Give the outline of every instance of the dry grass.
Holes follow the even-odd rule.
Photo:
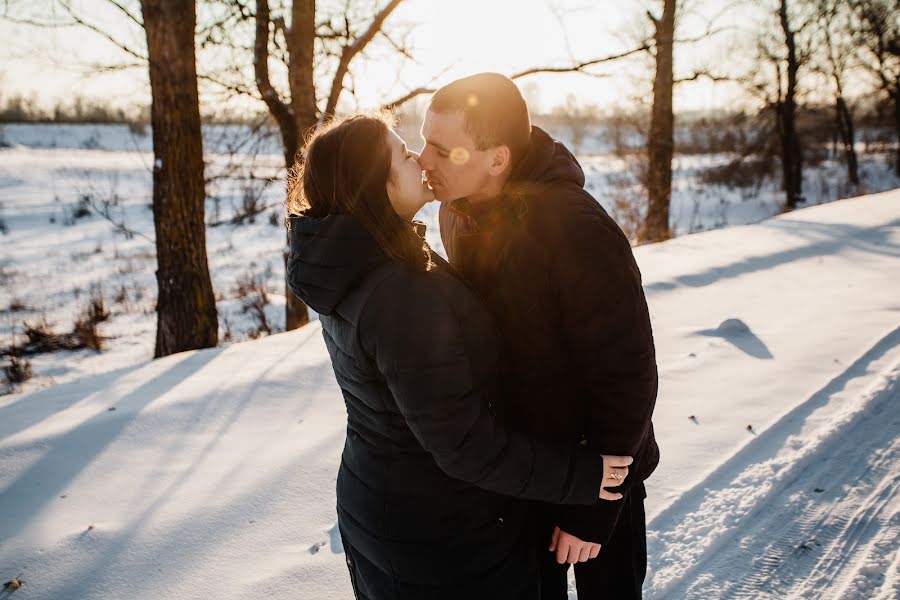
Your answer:
[[[758,187],[763,182],[774,174],[775,168],[775,161],[772,155],[763,155],[736,159],[727,164],[708,169],[701,174],[699,178],[702,183],[712,185],[721,185],[730,189]]]
[[[265,284],[265,278],[249,273],[238,278],[236,283],[235,294],[242,302],[242,312],[251,316],[255,324],[255,329],[247,333],[252,338],[256,338],[263,334],[268,335],[272,334],[273,330],[267,319],[265,308],[270,302]]]
[[[61,333],[54,331],[53,326],[44,318],[36,323],[23,322],[22,330],[25,340],[23,344],[14,343],[7,347],[0,348],[0,355],[16,358],[65,350],[91,349],[98,352],[104,348],[104,338],[99,331],[98,324],[107,321],[111,315],[106,309],[98,287],[91,291],[91,296],[74,324],[71,332]]]
[[[32,370],[30,361],[24,358],[14,356],[10,356],[10,364],[3,367],[5,379],[9,386],[17,386],[32,378]]]

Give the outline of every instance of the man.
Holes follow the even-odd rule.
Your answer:
[[[442,205],[440,211],[441,233],[451,264],[488,305],[498,325],[504,353],[504,406],[497,408],[511,427],[557,444],[579,441],[605,453],[635,456],[631,473],[619,490],[626,494],[622,500],[575,507],[536,505],[533,517],[542,558],[542,598],[566,599],[568,567],[574,563],[579,599],[639,598],[646,569],[646,544],[643,482],[657,466],[659,454],[650,422],[657,394],[657,373],[652,333],[640,276],[628,240],[595,199],[583,189],[584,173],[569,151],[530,122],[527,106],[515,84],[501,74],[483,73],[453,82],[434,93],[421,130],[425,143],[419,162]]]

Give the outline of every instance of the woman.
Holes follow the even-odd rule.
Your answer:
[[[502,428],[496,421],[498,345],[490,317],[442,259],[431,253],[411,219],[434,195],[424,183],[416,157],[393,131],[387,115],[353,117],[319,130],[307,144],[305,161],[289,180],[291,251],[287,277],[293,291],[319,313],[325,340],[348,409],[348,432],[337,483],[338,517],[354,590],[358,599],[537,598],[539,585],[534,549],[525,521],[525,505],[510,496],[560,503],[596,503],[602,487],[615,487],[627,472],[628,457],[603,457],[584,447],[553,448]]]

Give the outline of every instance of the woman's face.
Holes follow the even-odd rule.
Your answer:
[[[434,200],[434,193],[427,185],[423,177],[423,172],[418,163],[418,154],[408,150],[405,143],[395,132],[391,131],[389,135],[389,144],[392,150],[391,171],[387,184],[387,192],[391,203],[395,211],[401,218],[411,221],[418,211],[428,202]]]

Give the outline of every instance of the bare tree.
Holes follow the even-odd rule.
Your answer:
[[[216,307],[207,261],[204,214],[205,195],[202,141],[196,68],[194,36],[196,21],[195,0],[142,0],[141,5],[146,35],[152,96],[151,117],[154,152],[153,185],[153,208],[156,236],[158,268],[156,273],[158,286],[156,357],[191,349],[216,346],[218,339],[218,325]]]
[[[893,107],[893,111],[897,144],[895,160],[895,173],[900,177],[900,0],[851,0],[854,12],[859,20],[857,43],[861,49],[864,57],[863,64],[867,71],[875,77],[879,87]]]
[[[254,72],[257,90],[278,125],[282,138],[286,168],[291,169],[296,161],[305,136],[321,122],[334,114],[340,97],[345,88],[345,82],[351,63],[382,30],[385,21],[403,0],[391,0],[375,13],[361,34],[353,36],[349,14],[345,13],[343,32],[327,23],[317,28],[317,9],[315,0],[293,0],[290,5],[290,25],[282,15],[272,16],[268,0],[256,0],[255,12]],[[324,109],[320,111],[315,83],[316,55],[316,40],[321,37],[341,40],[337,55],[338,59]],[[269,70],[270,48],[274,35],[282,35],[286,44],[286,61],[290,98],[283,99],[272,84]],[[291,330],[306,324],[309,320],[307,308],[292,292],[286,284],[286,329]],[[284,259],[286,264],[289,252],[285,248]]]
[[[384,23],[404,0],[389,0],[367,20],[360,20],[350,9],[351,2],[346,4],[344,14],[336,17],[319,15],[315,0],[293,0],[290,4],[290,24],[280,15],[273,14],[267,0],[256,0],[255,9],[254,74],[259,95],[268,107],[280,130],[284,147],[285,163],[289,170],[299,158],[299,152],[306,134],[334,114],[342,94],[347,90],[347,80],[353,61],[360,56],[377,36],[383,36],[401,57],[411,58],[411,51],[407,46],[394,40]],[[535,66],[510,75],[516,79],[539,73],[587,72],[590,67],[629,56],[648,49],[648,44],[619,54],[562,66]],[[281,97],[272,82],[269,70],[269,62],[283,38],[285,50],[281,55],[287,68],[289,99]],[[308,319],[305,305],[286,287],[286,328],[290,330],[305,324]],[[318,66],[330,57],[335,69],[324,94],[319,94],[316,85],[316,73]],[[426,85],[414,89],[384,104],[383,108],[392,109],[421,95],[434,92],[434,88]]]
[[[82,14],[71,0],[54,0],[46,5],[19,10],[8,2],[3,3],[2,18],[17,23],[46,28],[79,27],[90,31],[118,47],[131,62],[108,65],[94,65],[94,69],[101,70],[148,66],[152,100],[151,117],[154,152],[153,183],[153,209],[156,234],[158,299],[155,356],[159,357],[186,350],[216,346],[218,326],[216,307],[207,261],[204,215],[205,185],[195,48],[196,8],[194,0],[142,0],[140,15],[130,4],[114,0],[105,0],[104,5],[122,18],[127,25],[143,29],[147,50],[125,42]]]
[[[855,149],[855,129],[852,111],[844,92],[845,81],[854,55],[854,37],[849,3],[845,0],[816,0],[816,8],[818,15],[818,29],[822,37],[824,57],[819,70],[831,81],[834,87],[835,114],[837,129],[844,147],[849,182],[855,186],[859,185],[858,161]]]
[[[778,34],[773,35],[769,26],[764,25],[757,38],[758,62],[753,73],[748,76],[750,90],[764,101],[763,113],[769,113],[773,118],[773,129],[778,141],[778,152],[781,158],[782,186],[785,193],[784,210],[792,210],[802,201],[803,151],[797,124],[800,70],[810,61],[808,26],[813,22],[804,15],[802,19],[794,14],[795,6],[787,0],[779,0],[770,14],[771,23],[777,23]]]
[[[729,28],[718,26],[719,21],[734,8],[734,3],[727,3],[716,14],[707,17],[694,10],[694,16],[705,20],[705,29],[693,37],[681,38],[676,37],[676,31],[681,15],[691,12],[685,9],[686,3],[674,0],[653,0],[661,11],[658,16],[650,8],[645,12],[651,28],[645,35],[643,45],[653,60],[652,105],[649,110],[649,126],[641,127],[645,140],[645,155],[642,165],[638,170],[638,178],[643,186],[647,201],[647,209],[636,236],[638,243],[658,242],[671,238],[670,211],[672,184],[672,162],[675,150],[674,137],[675,117],[673,107],[673,98],[675,86],[705,78],[714,82],[729,81],[730,77],[714,73],[715,68],[704,68],[677,79],[674,75],[674,49],[678,46],[708,41]]]
[[[650,128],[647,142],[648,164],[646,179],[648,206],[646,218],[639,234],[639,241],[644,242],[662,241],[670,238],[669,211],[672,182],[672,161],[674,150],[673,77],[673,54],[676,8],[676,0],[663,0],[662,14],[658,19],[648,10],[647,15],[654,27],[654,55],[656,68],[653,86],[653,102]]]
[[[147,58],[142,48],[137,47],[112,34],[104,27],[83,15],[79,6],[74,5],[72,0],[48,0],[44,2],[16,2],[12,0],[0,0],[0,18],[12,23],[48,29],[81,28],[89,31],[117,47],[123,53],[116,58],[128,57],[128,62],[118,60],[90,65],[90,69],[95,72],[107,72],[146,67]],[[136,11],[118,0],[103,0],[100,4],[106,7],[111,13],[119,16],[125,27],[135,27],[142,32],[143,24]]]
[[[778,15],[786,50],[786,58],[784,64],[786,79],[786,86],[783,94],[779,93],[779,98],[776,108],[777,130],[781,141],[783,181],[786,197],[786,209],[794,209],[802,199],[802,169],[803,155],[796,124],[797,100],[797,83],[800,64],[796,45],[795,32],[791,24],[787,0],[780,0]],[[781,87],[781,63],[776,63],[776,69],[779,75],[779,91]]]

